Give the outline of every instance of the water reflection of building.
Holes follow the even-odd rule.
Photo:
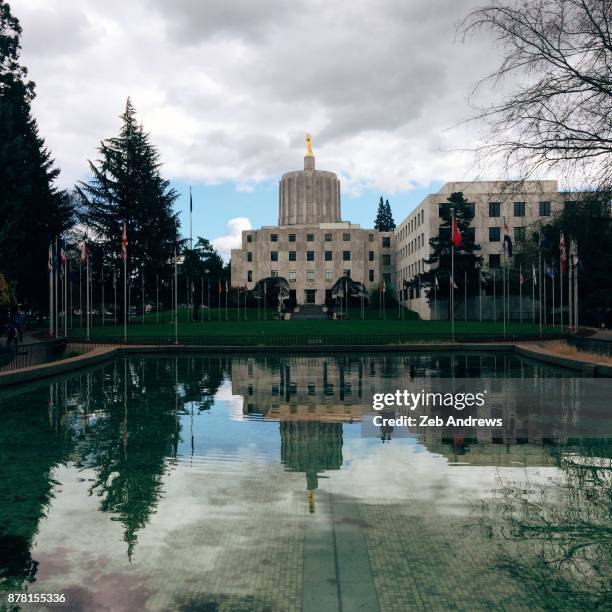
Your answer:
[[[319,473],[330,470],[339,470],[342,465],[342,423],[333,422],[283,420],[280,423],[281,447],[281,461],[289,471],[302,472],[306,475],[306,486],[309,497],[310,512],[314,512],[315,492],[318,487]]]

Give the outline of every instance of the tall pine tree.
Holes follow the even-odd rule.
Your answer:
[[[155,293],[156,275],[163,279],[170,276],[174,252],[178,245],[178,214],[174,212],[173,205],[178,195],[160,175],[159,153],[151,143],[149,135],[137,121],[134,107],[128,97],[125,110],[121,116],[122,126],[118,136],[103,141],[98,149],[100,157],[97,163],[89,162],[90,171],[93,178],[88,182],[81,182],[77,189],[82,201],[81,219],[90,230],[107,266],[116,267],[120,263],[122,226],[126,223],[128,243],[128,266],[133,286],[140,288],[143,272],[146,295],[150,297]]]
[[[449,280],[451,275],[452,227],[451,209],[454,209],[454,214],[457,225],[462,238],[461,246],[455,249],[454,260],[454,268],[455,282],[461,290],[461,297],[464,293],[464,284],[467,276],[467,291],[468,295],[478,294],[478,267],[482,261],[482,257],[478,254],[481,246],[475,242],[474,228],[469,227],[474,217],[474,205],[468,202],[462,192],[454,192],[447,199],[447,203],[440,205],[440,222],[438,234],[429,240],[431,257],[425,262],[438,267],[420,275],[421,286],[430,287],[428,296],[433,302],[433,291],[434,275],[438,280],[439,288],[437,292],[437,297],[448,297],[450,284]],[[418,284],[418,276],[412,284]]]
[[[49,242],[71,226],[73,219],[72,201],[66,192],[58,190],[54,184],[59,173],[38,131],[38,127],[31,111],[31,103],[35,96],[35,84],[29,80],[27,70],[19,61],[21,28],[18,20],[11,14],[10,7],[4,0],[0,0],[0,220],[0,267],[18,300],[29,307],[46,309],[47,299],[47,259]]]
[[[374,229],[384,232],[393,231],[396,226],[392,214],[391,208],[388,199],[385,202],[381,196],[379,201],[377,213],[374,224]]]

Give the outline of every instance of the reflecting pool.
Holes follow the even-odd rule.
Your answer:
[[[550,439],[538,434],[520,406],[513,406],[502,433],[475,429],[465,436],[415,430],[406,436],[362,437],[361,418],[375,392],[404,387],[411,381],[455,377],[514,383],[540,391],[553,384],[566,390],[558,422],[588,418],[570,374],[507,354],[419,354],[248,356],[134,356],[49,381],[0,391],[0,610],[10,593],[63,593],[71,610],[171,610],[350,611],[354,610],[609,609],[612,604],[612,441],[604,437]],[[26,602],[20,609],[56,609]]]

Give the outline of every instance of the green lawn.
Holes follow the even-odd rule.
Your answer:
[[[378,310],[367,310],[367,320],[361,320],[359,308],[350,311],[348,320],[283,321],[271,320],[272,310],[267,313],[267,320],[257,320],[257,310],[247,310],[247,321],[242,320],[245,311],[240,312],[241,320],[237,320],[237,310],[228,310],[229,321],[225,321],[225,311],[221,310],[221,321],[217,309],[212,310],[210,322],[206,312],[204,321],[190,322],[186,310],[179,314],[178,336],[243,336],[250,335],[271,336],[275,335],[298,336],[326,335],[330,336],[345,335],[423,335],[451,334],[451,325],[449,321],[441,321],[399,320],[397,310],[386,310],[385,320],[379,320]],[[133,337],[153,336],[172,337],[176,332],[169,313],[160,314],[160,320],[166,320],[157,324],[155,314],[145,315],[145,325],[142,324],[142,317],[134,317],[127,330],[128,336]],[[502,321],[473,322],[455,321],[455,335],[503,335],[504,330]],[[92,337],[123,337],[123,325],[114,325],[109,321],[104,327],[97,322],[92,327],[90,333]],[[506,328],[507,335],[522,334],[539,335],[539,328],[538,324],[511,322]],[[559,326],[543,328],[546,334],[559,333]],[[74,329],[72,335],[79,336],[84,335],[85,329]]]

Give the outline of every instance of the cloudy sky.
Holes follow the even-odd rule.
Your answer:
[[[277,217],[277,182],[281,173],[302,167],[305,131],[312,133],[318,168],[336,171],[342,179],[343,219],[371,227],[380,194],[390,199],[397,222],[445,181],[487,176],[473,167],[471,156],[456,150],[474,143],[479,126],[460,123],[473,115],[468,99],[475,83],[494,67],[499,58],[492,41],[484,36],[466,41],[457,40],[456,27],[477,0],[309,0],[296,3],[280,0],[104,0],[10,0],[11,8],[23,25],[22,58],[38,88],[34,108],[42,133],[62,170],[61,184],[68,187],[87,176],[87,159],[95,159],[99,141],[116,134],[127,95],[132,98],[140,118],[162,155],[164,174],[181,194],[179,208],[187,210],[188,185],[194,185],[194,234],[217,238],[216,245],[226,253],[244,227],[275,224]]]

